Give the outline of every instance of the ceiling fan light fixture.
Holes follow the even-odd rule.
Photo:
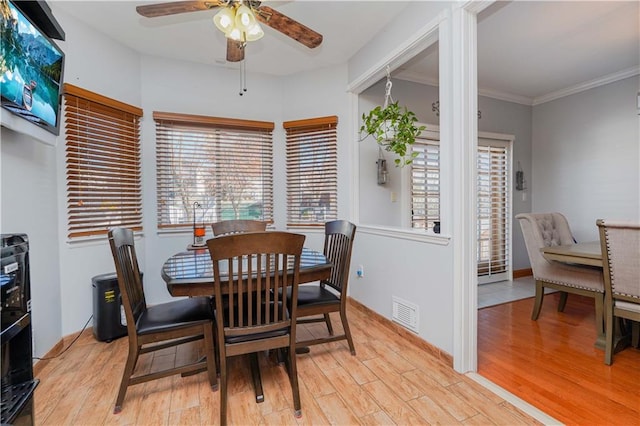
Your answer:
[[[213,17],[213,21],[216,27],[221,31],[227,35],[234,29],[235,17],[235,10],[231,8],[223,8]]]
[[[227,38],[229,38],[235,41],[244,41],[243,38],[243,32],[239,29],[237,27],[233,27],[233,28],[230,32],[225,34]]]
[[[259,24],[256,22],[255,24],[246,31],[246,40],[249,41],[254,41],[258,40],[264,36],[264,32]]]
[[[242,31],[248,31],[252,26],[256,24],[256,19],[253,13],[250,8],[243,4],[242,4],[236,9],[235,16],[235,26]]]

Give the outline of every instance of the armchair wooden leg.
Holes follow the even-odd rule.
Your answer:
[[[139,353],[139,348],[134,347],[130,344],[127,361],[124,369],[122,378],[114,410],[114,414],[117,414],[121,412],[123,403],[129,383],[129,381],[132,375],[138,359]]]
[[[604,361],[606,365],[612,365],[613,347],[614,321],[613,310],[610,305],[606,310],[605,329],[606,327],[605,338],[605,357]]]
[[[218,390],[218,386],[217,371],[215,350],[214,335],[212,324],[208,324],[208,325],[204,327],[204,331],[205,353],[207,365],[207,372],[208,376],[211,386],[214,391]]]
[[[333,336],[334,334],[334,333],[331,322],[330,315],[329,313],[325,313],[324,315],[325,323],[326,323],[329,334],[329,335]]]
[[[605,333],[604,326],[604,321],[605,317],[604,310],[604,293],[595,293],[595,315],[596,327],[597,335],[601,335]]]
[[[349,347],[351,355],[355,356],[356,354],[355,348],[353,342],[350,330],[349,325],[347,320],[346,311],[341,310],[340,313],[341,318],[344,331]]]
[[[290,383],[292,390],[294,406],[294,416],[298,419],[302,417],[300,394],[299,393],[299,387],[297,373],[295,343],[286,349],[286,365],[289,375]]]
[[[220,424],[223,426],[227,424],[227,363],[226,354],[220,353],[220,397]]]
[[[544,295],[544,289],[541,281],[536,280],[535,301],[531,317],[534,321],[538,319],[541,309],[543,301]]]
[[[568,293],[563,291],[561,292],[560,293],[560,300],[558,306],[558,312],[563,312],[567,303]]]

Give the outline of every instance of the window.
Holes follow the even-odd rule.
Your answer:
[[[65,114],[67,192],[68,238],[84,238],[107,233],[109,228],[118,226],[131,228],[135,231],[142,231],[141,174],[139,120],[142,115],[142,109],[116,101],[69,84],[64,84]]]
[[[411,164],[411,196],[412,228],[423,229],[433,229],[434,222],[440,220],[440,184],[439,161],[440,157],[439,142],[436,138],[424,137],[427,132],[423,132],[421,137],[416,140],[412,147],[412,151],[418,153]]]
[[[286,122],[282,123],[286,133],[287,183],[287,227],[314,226],[324,226],[325,222],[337,219],[337,116],[325,117]]]
[[[251,219],[273,221],[273,143],[272,134],[275,123],[159,112],[154,112],[153,116],[156,124],[157,198],[158,228],[167,230],[192,226],[194,219],[198,222],[208,223],[231,219]]]
[[[492,140],[480,139],[478,144],[477,167],[477,228],[478,252],[477,257],[479,282],[484,283],[508,279],[509,257],[508,249],[510,236],[508,235],[510,214],[509,189],[510,163],[509,145]]]

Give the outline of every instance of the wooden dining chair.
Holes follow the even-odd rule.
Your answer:
[[[217,390],[217,377],[214,354],[213,315],[209,297],[194,297],[151,306],[147,306],[135,249],[133,231],[125,228],[114,228],[107,233],[115,265],[117,277],[126,319],[129,345],[128,355],[116,401],[114,413],[121,412],[126,392],[129,386],[177,374],[185,374],[207,370],[209,381],[213,389]],[[194,341],[204,339],[206,361],[199,361],[158,371],[134,375],[139,355]]]
[[[228,220],[212,223],[213,236],[219,236],[237,233],[266,231],[267,221],[247,220],[237,219],[239,220]]]
[[[538,320],[543,301],[545,286],[562,292],[557,310],[561,312],[565,309],[568,293],[576,294],[593,298],[595,302],[595,311],[596,329],[599,336],[604,335],[603,314],[604,294],[604,281],[602,269],[597,267],[573,265],[547,260],[541,253],[540,248],[552,246],[574,244],[575,242],[566,218],[561,213],[524,213],[516,215],[520,223],[532,269],[535,282],[535,301],[531,317],[532,320]]]
[[[604,307],[605,313],[605,365],[611,365],[613,360],[614,321],[618,318],[625,318],[633,321],[632,330],[632,346],[638,347],[640,330],[638,323],[640,319],[640,224],[599,219],[596,223],[599,229],[604,271],[605,295]]]
[[[243,354],[249,354],[271,349],[283,349],[285,361],[292,390],[295,416],[301,418],[301,405],[299,393],[295,351],[296,316],[300,261],[305,235],[275,231],[233,234],[209,239],[207,244],[213,265],[215,306],[214,312],[220,367],[220,421],[223,426],[227,420],[227,395],[228,389],[227,358]],[[293,302],[288,304],[287,292],[282,292],[287,286],[291,287]]]
[[[297,342],[295,346],[299,348],[346,339],[352,356],[356,353],[347,318],[347,290],[352,249],[357,225],[345,220],[328,221],[325,225],[324,255],[332,265],[330,277],[317,283],[306,284],[299,286],[297,301],[297,323],[325,322],[329,333],[329,337],[317,338]],[[339,312],[344,332],[345,333],[335,336],[330,317],[330,312]],[[289,290],[289,300],[293,301],[293,294]]]

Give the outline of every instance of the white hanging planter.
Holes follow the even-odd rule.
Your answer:
[[[414,113],[405,107],[400,107],[391,97],[391,82],[388,67],[387,68],[387,81],[384,106],[377,106],[362,116],[362,125],[360,129],[361,135],[367,136],[372,135],[381,148],[394,154],[397,158],[394,159],[395,165],[401,167],[411,163],[413,159],[417,156],[417,152],[412,152],[410,146],[414,143],[416,138],[426,127],[416,125],[417,119]]]
[[[381,123],[381,132],[384,136],[384,141],[389,141],[395,139],[396,134],[398,126],[396,122],[395,124],[390,120],[386,120]]]

